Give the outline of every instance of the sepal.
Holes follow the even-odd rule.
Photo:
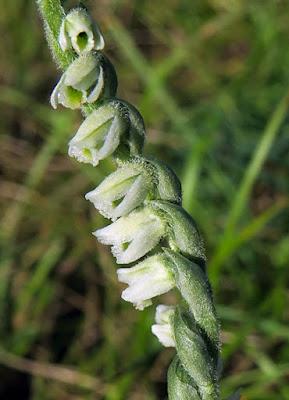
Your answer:
[[[99,161],[113,154],[119,145],[121,140],[121,137],[125,135],[129,127],[129,122],[124,109],[117,101],[111,101],[101,106],[90,114],[84,121],[76,134],[69,143],[69,148],[68,152],[69,156],[76,158],[80,162],[92,164],[94,166],[98,165]]]
[[[135,261],[142,257],[156,246],[165,232],[165,224],[148,206],[139,210],[134,211],[127,216],[123,216],[116,221],[104,228],[98,230],[93,233],[100,243],[112,245],[112,252],[115,257],[118,264],[127,264]]]
[[[78,55],[85,52],[89,52],[94,49],[97,50],[102,50],[104,47],[104,40],[102,35],[97,25],[93,22],[88,14],[85,10],[81,8],[77,8],[69,12],[63,20],[60,29],[59,37],[58,41],[60,46],[63,51],[73,48]]]
[[[108,59],[100,53],[90,53],[81,55],[75,60],[74,60],[63,74],[58,83],[52,92],[50,101],[53,108],[57,108],[57,104],[61,104],[65,107],[73,109],[79,108],[86,103],[93,103],[102,97],[112,97],[115,95],[117,86],[117,78],[114,68]]]
[[[162,254],[158,254],[150,257],[141,262],[135,266],[130,268],[122,268],[117,270],[117,273],[119,281],[127,284],[130,286],[122,292],[122,298],[134,304],[137,309],[142,310],[151,304],[151,299],[159,295],[166,293],[174,287],[175,283],[172,273],[167,267],[164,258]],[[162,322],[161,319],[161,310],[159,309],[158,320],[160,324],[164,325],[173,311],[167,309],[167,314],[163,316]]]
[[[152,332],[159,340],[165,347],[175,347],[175,342],[173,330],[173,318],[175,310],[174,306],[161,305],[156,306],[156,313],[155,318],[156,324],[152,325]],[[173,279],[173,287],[175,283]]]

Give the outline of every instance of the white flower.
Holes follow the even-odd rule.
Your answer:
[[[117,107],[111,102],[100,107],[89,115],[84,121],[76,134],[69,143],[69,148],[68,152],[69,156],[74,157],[80,162],[92,164],[94,166],[98,165],[99,161],[104,159],[112,154],[117,148],[120,142],[120,137],[125,133],[128,128],[128,122]]]
[[[82,104],[95,102],[101,95],[104,89],[104,70],[102,64],[102,56],[91,53],[79,56],[76,60],[71,63],[60,79],[58,83],[52,92],[50,101],[53,108],[56,108],[59,103],[66,107],[73,109],[79,108]]]
[[[76,53],[80,54],[84,52],[88,52],[94,49],[97,50],[102,50],[104,47],[104,40],[102,35],[97,25],[93,23],[91,19],[87,13],[84,9],[79,8],[69,12],[62,22],[60,30],[59,39],[59,43],[62,50],[65,51],[72,47]]]
[[[172,321],[175,310],[175,306],[158,305],[156,309],[156,317],[155,315],[156,324],[152,325],[152,332],[159,340],[165,347],[175,347],[175,342],[173,330]]]
[[[118,218],[127,214],[137,207],[141,205],[145,199],[150,188],[151,183],[145,173],[141,168],[139,168],[135,165],[129,164],[118,169],[104,180],[97,188],[86,194],[85,198],[91,201],[98,210],[106,217],[115,220]]]
[[[142,310],[151,304],[151,299],[154,297],[165,293],[172,289],[175,285],[174,277],[170,271],[166,266],[166,258],[161,254],[160,254],[149,257],[135,266],[130,268],[122,268],[117,270],[118,277],[119,281],[127,284],[130,286],[122,292],[122,298],[134,304],[136,308]]]
[[[140,210],[134,211],[127,216],[124,216],[120,218],[115,222],[103,228],[98,230],[93,233],[102,244],[112,245],[112,252],[115,257],[118,264],[125,264],[133,262],[144,256],[148,252],[156,246],[165,232],[165,225],[162,220],[151,211],[148,207]]]

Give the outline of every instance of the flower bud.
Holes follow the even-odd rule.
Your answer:
[[[135,266],[130,268],[122,268],[117,270],[118,277],[119,281],[127,284],[130,286],[122,292],[122,298],[127,301],[133,303],[136,308],[142,310],[146,307],[152,304],[151,299],[159,295],[166,293],[174,287],[175,283],[173,275],[166,266],[166,258],[161,254],[160,254],[149,257]]]
[[[174,323],[172,321],[175,310],[175,306],[158,305],[156,309],[156,313],[155,318],[156,324],[152,325],[152,332],[159,340],[165,347],[175,347],[175,342],[172,324]]]
[[[71,48],[73,48],[78,55],[85,52],[89,52],[94,49],[97,50],[102,50],[104,47],[104,40],[102,35],[97,25],[92,21],[90,17],[84,9],[79,8],[71,11],[67,14],[63,21],[61,25],[59,37],[59,43],[62,50],[65,51]]]
[[[127,216],[122,217],[113,223],[103,228],[98,230],[93,233],[100,243],[112,245],[112,252],[115,257],[118,264],[127,264],[135,261],[142,257],[156,246],[165,232],[165,225],[161,219],[156,215],[153,212],[150,208],[147,207],[139,210],[134,211]]]
[[[92,191],[86,194],[85,198],[91,201],[101,214],[110,219],[115,220],[118,218],[127,214],[142,204],[147,196],[148,192],[151,190],[152,184],[150,177],[139,167],[141,166],[134,163],[128,163],[110,175],[96,188]]]
[[[63,74],[58,83],[52,92],[50,101],[53,108],[56,108],[59,103],[68,108],[75,109],[86,103],[93,103],[103,96],[110,97],[116,94],[117,80],[114,68],[107,58],[106,58],[100,53],[90,53],[79,56],[76,60],[72,62],[68,68]]]
[[[113,153],[119,145],[121,136],[125,134],[128,128],[128,120],[123,110],[117,102],[112,101],[103,105],[89,115],[84,121],[75,135],[69,143],[69,148],[68,152],[69,156],[74,157],[80,162],[92,164],[94,166],[98,165],[99,161],[104,159]]]

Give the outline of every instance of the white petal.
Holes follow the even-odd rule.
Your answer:
[[[140,229],[142,229],[145,222],[150,216],[150,211],[146,209],[139,211],[135,211],[129,214],[128,216],[122,217],[115,222],[101,229],[97,230],[94,234],[101,243],[106,244],[119,244],[128,242],[132,240]]]
[[[142,204],[146,197],[148,192],[148,186],[146,181],[144,177],[140,174],[135,180],[127,192],[124,198],[120,204],[115,208],[112,217],[115,219],[119,217],[127,214],[131,211],[137,207]]]
[[[60,29],[60,31],[58,41],[60,46],[63,51],[65,51],[68,49],[69,45],[68,40],[69,40],[67,36],[66,29],[66,20],[65,18],[62,22]]]
[[[152,305],[152,301],[150,300],[146,300],[141,302],[135,303],[133,303],[134,307],[138,310],[142,311],[143,310],[147,307],[151,305]]]
[[[135,235],[125,250],[122,245],[117,244],[113,246],[111,250],[113,255],[116,257],[116,262],[119,264],[127,264],[135,261],[142,257],[155,247],[164,233],[164,228],[160,221],[147,221],[147,224],[140,229]]]
[[[173,329],[172,325],[173,315],[175,311],[175,307],[173,306],[162,305],[158,305],[156,309],[156,313],[155,317],[156,321],[156,324],[152,326],[152,333],[156,335],[161,343],[166,347],[175,347],[175,343]]]
[[[173,312],[174,312],[175,308],[174,306],[170,306],[161,304],[156,307],[156,312],[155,319],[157,324],[165,324],[169,323],[171,317]]]
[[[172,289],[175,285],[175,283],[172,276],[164,270],[162,273],[155,273],[151,270],[151,274],[143,277],[123,291],[122,298],[127,301],[134,303],[136,303],[153,298],[162,294],[166,293]]]
[[[87,89],[92,85],[95,80],[97,72],[97,64],[98,64],[96,56],[90,53],[88,54],[80,55],[76,60],[72,62],[68,68],[65,73],[65,85],[73,87],[79,90],[83,90]]]
[[[113,255],[116,257],[116,262],[120,264],[126,264],[135,261],[143,256],[155,246],[156,246],[162,236],[164,235],[165,229],[164,223],[157,216],[152,213],[150,209],[146,208],[139,211],[135,211],[126,216],[120,218],[112,224],[93,233],[101,243],[113,245],[112,250]]]
[[[99,97],[103,89],[104,85],[104,78],[103,69],[100,65],[99,70],[99,72],[95,86],[87,98],[87,102],[90,103],[92,103],[96,101]]]
[[[50,98],[50,102],[53,108],[56,109],[59,102],[59,94],[63,87],[64,75],[62,75],[59,81],[55,87],[52,93]]]
[[[102,50],[104,48],[105,44],[103,36],[97,24],[95,22],[93,25],[94,36],[95,44],[95,49],[98,50]]]

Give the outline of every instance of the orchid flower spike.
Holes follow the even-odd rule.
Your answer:
[[[142,204],[147,199],[153,197],[161,199],[169,200],[173,202],[179,202],[181,197],[181,191],[179,182],[173,173],[164,165],[155,161],[147,160],[140,157],[133,157],[130,161],[123,164],[114,172],[106,178],[98,187],[86,194],[85,198],[93,203],[95,207],[102,215],[115,221],[119,217],[126,215]]]
[[[172,289],[175,285],[175,281],[172,273],[166,265],[166,258],[162,253],[147,258],[135,266],[130,268],[122,268],[117,270],[118,280],[129,285],[129,287],[122,292],[122,298],[127,301],[133,303],[137,309],[142,310],[146,307],[152,304],[151,299],[157,296],[165,293]]]
[[[174,306],[161,305],[156,306],[156,313],[155,318],[156,324],[152,325],[152,332],[159,340],[165,347],[175,347],[175,342],[173,328],[173,318],[175,310]]]
[[[112,252],[118,264],[129,264],[139,260],[139,264],[126,268],[118,268],[117,273],[119,281],[128,285],[122,292],[122,298],[141,310],[150,305],[153,298],[176,288],[184,301],[184,305],[176,307],[160,305],[156,308],[155,322],[152,326],[152,332],[165,347],[176,347],[176,356],[168,372],[168,396],[170,400],[219,400],[220,352],[219,327],[210,286],[206,273],[206,258],[203,240],[193,219],[182,207],[181,185],[179,180],[170,168],[161,162],[143,157],[145,130],[143,118],[136,108],[124,100],[116,98],[117,78],[113,65],[101,52],[104,42],[101,32],[84,9],[76,8],[66,15],[60,0],[36,0],[43,18],[49,43],[55,60],[64,71],[51,96],[51,104],[55,109],[59,104],[72,109],[81,108],[85,119],[75,135],[69,142],[68,154],[81,162],[97,166],[101,160],[113,155],[118,168],[106,178],[98,187],[86,194],[86,199],[90,200],[101,213],[112,220],[111,224],[93,233],[101,243],[112,246]],[[229,399],[239,400],[238,393]]]
[[[100,53],[90,53],[81,55],[75,61],[74,60],[63,74],[58,83],[52,92],[50,101],[53,108],[56,108],[59,103],[68,108],[75,109],[86,103],[95,103],[101,96],[109,97],[115,95],[117,86],[117,80],[114,68],[105,56]]]
[[[99,161],[113,154],[119,145],[121,138],[129,129],[129,122],[123,106],[114,101],[111,101],[101,106],[90,114],[84,121],[75,135],[69,143],[69,148],[68,152],[69,156],[76,158],[80,162],[92,164],[94,166],[98,165]]]
[[[88,52],[94,49],[97,50],[102,50],[104,47],[104,40],[102,35],[96,23],[92,22],[90,17],[85,10],[81,8],[77,8],[69,12],[63,20],[60,30],[59,39],[58,39],[60,46],[63,51],[73,48],[77,54]]]
[[[101,244],[112,245],[112,252],[115,257],[118,264],[127,264],[135,261],[142,257],[156,246],[165,232],[165,224],[148,206],[139,210],[136,210],[132,212],[127,216],[122,217],[113,223],[103,228],[98,230],[93,233]]]

